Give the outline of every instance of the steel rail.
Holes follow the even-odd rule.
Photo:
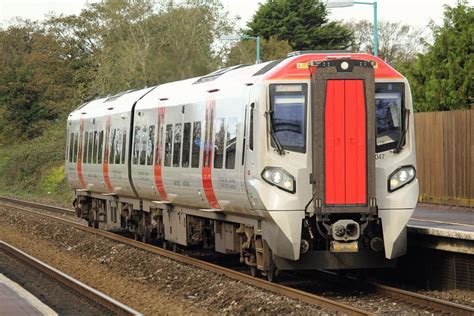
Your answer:
[[[72,209],[65,208],[61,207],[53,206],[22,200],[17,199],[13,198],[0,196],[0,201],[24,206],[53,212],[58,213],[70,215],[75,215],[75,211]]]
[[[60,271],[44,263],[11,245],[3,241],[0,241],[0,250],[2,250],[9,255],[21,261],[27,265],[47,275],[51,278],[78,293],[84,296],[117,315],[142,315],[142,314],[104,294],[96,290]]]
[[[205,270],[224,275],[232,279],[236,280],[291,298],[296,299],[309,304],[313,304],[346,315],[373,315],[374,313],[354,307],[326,298],[282,285],[269,282],[265,280],[253,277],[249,275],[226,268],[194,258],[183,255],[160,248],[155,246],[130,239],[110,232],[89,227],[72,221],[47,214],[34,211],[6,204],[0,202],[0,206],[32,214],[56,221],[73,227],[77,229],[103,237],[126,245],[162,256],[184,264],[191,265]]]
[[[431,309],[446,313],[450,313],[456,315],[474,315],[474,308],[467,306],[443,300],[412,292],[384,285],[377,283],[371,283],[371,285],[375,287],[376,293],[381,295],[386,296],[417,306],[425,306]]]

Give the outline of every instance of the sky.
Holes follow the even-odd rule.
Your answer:
[[[425,27],[432,19],[438,24],[442,24],[443,5],[446,4],[452,6],[456,4],[457,0],[378,0],[378,19],[407,24],[419,27]],[[85,7],[87,3],[97,2],[100,0],[0,0],[0,24],[4,26],[9,25],[14,18],[18,16],[24,19],[39,20],[43,19],[46,14],[51,11],[57,14],[77,14]],[[266,2],[263,0],[221,0],[224,6],[233,16],[239,15],[241,18],[239,25],[244,27],[246,23],[253,15],[258,8],[259,2]],[[373,7],[366,5],[356,5],[352,7],[330,9],[329,19],[334,20],[341,20],[345,21],[366,19],[372,21],[373,17]],[[473,5],[474,0],[469,0],[468,4]],[[366,0],[370,2],[373,0]]]

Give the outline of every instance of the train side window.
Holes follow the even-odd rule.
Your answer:
[[[92,164],[93,163],[92,159],[93,149],[93,131],[89,132],[88,153],[88,163]]]
[[[142,126],[141,131],[140,144],[140,165],[146,165],[146,156],[147,138],[147,130],[146,126]]]
[[[172,129],[172,124],[168,124],[166,127],[165,149],[164,166],[170,167],[171,165],[171,159],[172,139],[173,134]]]
[[[184,167],[189,167],[190,152],[191,134],[191,123],[187,122],[189,123],[184,123],[183,138],[182,159],[181,166]]]
[[[181,146],[182,128],[182,124],[180,123],[176,123],[178,124],[175,124],[174,138],[173,145],[173,167],[179,167],[180,163]]]
[[[147,165],[153,165],[153,157],[155,142],[155,127],[154,125],[150,125],[148,129],[148,134],[146,151],[147,157]]]
[[[201,141],[201,121],[197,121],[193,123],[193,131],[192,152],[192,156],[191,167],[194,168],[198,168],[199,166],[200,157]]]
[[[243,129],[243,133],[242,150],[241,164],[244,165],[245,157],[245,150],[247,134],[246,130],[247,126],[247,111],[248,113],[247,107],[245,107],[244,122]]]
[[[121,160],[121,164],[125,164],[126,150],[126,143],[127,129],[123,129],[122,136],[122,143]]]
[[[98,147],[98,132],[96,131],[94,131],[93,146],[93,163],[95,164],[97,163]]]
[[[72,162],[73,160],[74,141],[74,133],[72,133],[70,134],[69,145],[69,150],[68,155],[69,153],[69,159],[68,157],[69,162]]]
[[[121,160],[121,155],[123,143],[122,145],[122,130],[120,129],[116,129],[115,142],[115,164],[120,164]]]
[[[134,144],[133,160],[133,164],[138,164],[138,162],[140,151],[140,132],[141,130],[139,126],[135,127]]]
[[[225,119],[218,119],[216,120],[215,131],[215,136],[214,157],[214,168],[215,168],[219,169],[223,167],[224,153],[225,128]]]
[[[88,141],[88,137],[89,133],[88,132],[84,132],[84,138],[83,149],[84,147],[82,161],[83,163],[87,163]]]
[[[163,124],[159,120],[157,127],[157,135],[155,149],[155,165],[161,165],[162,155],[161,147],[162,147],[163,128]]]
[[[78,133],[75,133],[74,140],[74,147],[73,162],[77,162],[78,148],[78,140],[79,138]]]
[[[249,133],[249,149],[253,151],[254,147],[254,131],[253,133],[254,127],[254,103],[252,103],[251,106],[250,114]]]
[[[232,117],[227,120],[226,143],[226,152],[225,169],[234,169],[235,167],[236,154],[237,134],[237,128],[238,120],[236,117]]]
[[[115,147],[116,129],[113,129],[112,131],[111,129],[110,150],[109,164],[115,164]]]
[[[98,163],[101,164],[102,164],[103,148],[104,136],[104,132],[102,129],[99,133],[98,150]]]

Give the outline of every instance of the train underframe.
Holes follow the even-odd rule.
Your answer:
[[[256,219],[238,216],[230,216],[213,212],[203,214],[203,211],[153,202],[145,202],[134,199],[119,198],[86,192],[76,193],[74,204],[77,216],[87,221],[89,226],[106,230],[132,233],[136,239],[148,243],[161,243],[165,249],[176,251],[181,247],[201,247],[214,250],[219,253],[239,255],[240,262],[248,266],[253,277],[260,274],[273,281],[280,270],[354,269],[393,267],[397,261],[385,259],[383,248],[383,238],[381,222],[378,217],[365,214],[331,214],[307,216],[302,222],[299,260],[291,260],[274,255],[262,232],[262,221],[269,220],[265,218]]]

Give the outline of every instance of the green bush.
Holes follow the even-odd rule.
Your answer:
[[[68,201],[70,196],[70,189],[65,181],[64,166],[65,130],[65,123],[58,122],[53,125],[40,137],[27,141],[19,142],[6,146],[0,148],[0,193],[3,194],[43,199],[47,193],[50,200],[63,203]]]

